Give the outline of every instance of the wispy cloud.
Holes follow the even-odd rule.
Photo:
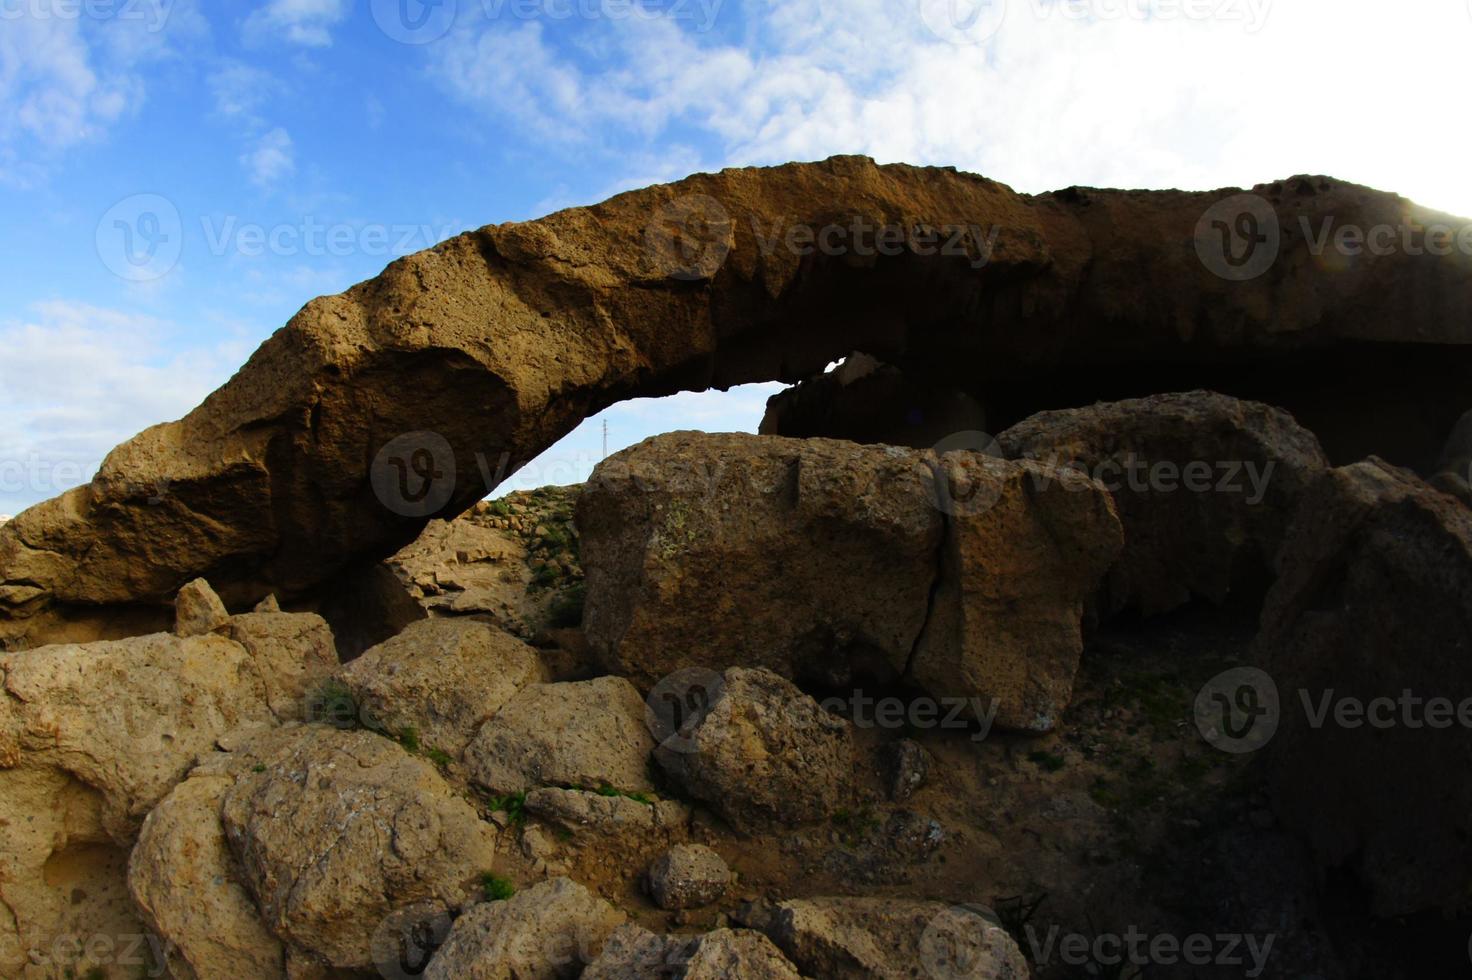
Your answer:
[[[250,179],[258,187],[267,188],[295,172],[295,157],[293,141],[284,128],[277,127],[260,136],[240,159]]]
[[[350,10],[349,0],[271,0],[267,4],[250,14],[242,24],[242,35],[248,42],[258,43],[264,40],[281,40],[294,45],[319,48],[332,45],[332,29],[346,18]]]

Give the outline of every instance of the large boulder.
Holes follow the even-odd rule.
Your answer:
[[[965,906],[947,906],[941,903],[887,898],[817,898],[783,902],[775,907],[756,910],[751,925],[764,931],[804,975],[835,980],[906,980],[918,976],[973,978],[977,980],[1026,980],[1032,975],[1017,943],[993,918]]]
[[[607,665],[651,688],[682,670],[760,667],[821,686],[912,679],[935,696],[965,703],[971,715],[1018,729],[1047,729],[1067,705],[1082,646],[1083,603],[1120,550],[1120,527],[1107,491],[1078,472],[998,459],[973,451],[937,453],[823,440],[680,433],[653,438],[600,464],[579,502],[588,590],[584,629]]]
[[[1280,555],[1279,578],[1265,605],[1256,656],[1268,674],[1253,686],[1275,686],[1282,714],[1260,714],[1274,707],[1262,689],[1242,704],[1257,712],[1237,721],[1259,727],[1280,723],[1268,746],[1272,790],[1278,814],[1287,826],[1304,834],[1321,865],[1349,869],[1365,883],[1375,913],[1392,916],[1461,908],[1472,885],[1472,783],[1464,777],[1472,752],[1472,511],[1408,473],[1375,459],[1325,473],[1306,495]]]
[[[463,619],[427,619],[411,624],[399,635],[371,649],[342,669],[341,676],[365,722],[394,736],[412,730],[422,745],[459,757],[484,723],[526,687],[542,680],[543,668],[535,649],[489,624]]]
[[[1405,249],[1370,261],[1326,265],[1302,228],[1442,226],[1455,237],[1466,223],[1390,195],[1322,177],[1293,178],[1241,192],[1115,191],[1076,188],[1031,197],[972,174],[839,157],[824,162],[704,174],[537,220],[476,229],[394,262],[372,281],[307,304],[220,389],[181,421],[151,428],[110,452],[91,482],[0,526],[0,602],[8,644],[30,644],[71,607],[90,604],[167,604],[181,585],[207,572],[229,606],[247,606],[273,590],[289,598],[320,586],[354,563],[387,557],[414,539],[429,520],[457,515],[595,411],[621,398],[810,376],[855,349],[903,366],[945,364],[988,394],[990,418],[1015,419],[1108,382],[1147,389],[1188,369],[1204,388],[1272,386],[1261,396],[1345,441],[1331,456],[1374,451],[1429,465],[1465,400],[1464,376],[1472,362],[1472,260],[1463,249],[1431,258]],[[1250,268],[1223,250],[1220,229],[1254,228]],[[1320,351],[1331,368],[1305,372],[1305,351]]]
[[[457,919],[446,940],[424,972],[425,980],[572,980],[583,975],[585,966],[597,959],[610,933],[623,924],[626,916],[581,885],[564,877],[543,882],[504,900],[479,904]]]
[[[927,621],[910,660],[908,678],[944,702],[963,699],[972,717],[1010,729],[1050,731],[1068,705],[1083,646],[1082,623],[1086,599],[1118,555],[1122,544],[1120,524],[1108,492],[1082,474],[1029,462],[1011,463],[980,452],[950,452],[931,457],[931,491],[949,518]]]
[[[66,935],[142,935],[127,895],[127,855],[146,816],[217,742],[236,730],[268,728],[297,716],[304,687],[326,677],[335,662],[330,631],[319,617],[281,616],[283,628],[269,648],[211,633],[187,638],[164,634],[84,645],[48,647],[0,657],[0,897],[8,911],[0,930],[0,975],[21,976],[24,962],[46,955],[54,937]],[[249,622],[237,622],[242,638],[258,635]],[[88,962],[66,963],[84,975]]]
[[[468,773],[473,782],[499,794],[516,793],[542,786],[607,787],[624,792],[652,792],[648,762],[655,744],[646,722],[644,700],[627,680],[617,677],[603,677],[587,681],[531,685],[511,699],[482,726],[464,754]]]
[[[285,974],[286,951],[279,940],[265,927],[250,892],[243,886],[237,862],[227,846],[220,815],[222,799],[237,777],[225,767],[207,762],[170,793],[147,817],[129,862],[129,890],[145,924],[154,935],[165,938],[170,975],[181,980],[209,980],[215,976],[241,980],[277,980]]]
[[[1040,413],[998,435],[999,449],[1010,459],[1023,458],[1086,472],[1112,492],[1124,530],[1124,550],[1102,585],[1101,606],[1109,614],[1131,606],[1147,616],[1170,611],[1198,597],[1222,604],[1238,586],[1265,588],[1276,554],[1305,487],[1330,464],[1316,438],[1282,410],[1209,392],[1195,391]]]
[[[854,798],[855,751],[850,723],[831,714],[785,679],[765,669],[733,668],[727,671],[714,702],[689,717],[655,749],[655,757],[668,775],[690,795],[709,804],[740,831],[756,832],[826,819]]]
[[[373,939],[390,915],[409,907],[447,911],[467,905],[495,858],[496,832],[428,763],[414,757],[386,738],[361,730],[345,731],[323,726],[300,726],[280,731],[270,743],[253,747],[259,761],[238,777],[222,796],[221,815],[227,840],[268,927],[285,942],[334,968],[368,970],[375,964]]]
[[[764,666],[784,675],[846,682],[856,669],[893,678],[903,673],[925,619],[944,524],[942,513],[929,502],[914,454],[828,440],[802,440],[732,434],[673,433],[648,440],[601,463],[579,500],[577,515],[588,590],[583,629],[608,667],[648,688],[681,667]]]
[[[633,924],[619,926],[609,938],[601,954],[582,975],[582,980],[746,980],[800,980],[798,971],[765,936],[755,931],[721,929],[695,937],[658,935]]]

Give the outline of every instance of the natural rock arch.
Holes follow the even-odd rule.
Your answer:
[[[0,529],[0,639],[19,647],[52,615],[166,602],[183,582],[205,574],[235,606],[274,592],[304,594],[355,562],[385,556],[414,538],[430,517],[457,514],[588,416],[622,399],[768,380],[798,381],[854,349],[992,393],[998,420],[1098,396],[1176,390],[1220,374],[1225,389],[1269,369],[1289,403],[1300,371],[1308,410],[1364,404],[1386,420],[1385,452],[1422,455],[1432,432],[1448,430],[1462,409],[1472,355],[1472,256],[1316,256],[1312,238],[1329,219],[1335,227],[1447,223],[1469,240],[1462,222],[1416,208],[1401,198],[1314,176],[1256,187],[1281,235],[1277,258],[1253,279],[1214,258],[1209,209],[1241,192],[1069,190],[1030,197],[976,175],[839,157],[824,162],[698,175],[529,222],[483,227],[401,260],[345,293],[313,300],[258,350],[234,378],[182,420],[149,429],[112,451],[91,483],[31,509]],[[426,466],[446,475],[427,508],[382,499],[398,473]],[[1312,377],[1315,362],[1332,363],[1338,376]]]

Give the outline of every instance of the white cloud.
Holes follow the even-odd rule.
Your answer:
[[[1435,78],[1472,51],[1472,17],[1463,3],[1389,5],[1373,0],[1211,0],[1208,19],[1170,15],[1203,5],[1125,0],[1008,0],[1000,29],[984,44],[954,44],[926,26],[919,0],[760,0],[751,4],[752,36],[737,43],[669,20],[599,20],[596,46],[552,42],[535,22],[482,21],[465,25],[438,48],[436,70],[444,86],[461,99],[570,149],[650,144],[693,128],[718,147],[705,166],[770,163],[858,152],[888,161],[957,165],[1034,192],[1073,184],[1205,188],[1249,183],[1304,172],[1323,172],[1405,193],[1425,203],[1472,215],[1472,190],[1462,166],[1472,151],[1472,132],[1450,123]]]
[[[239,120],[255,125],[261,124],[259,112],[266,102],[283,91],[285,87],[270,72],[238,61],[227,61],[208,75],[206,82],[214,100],[216,113],[224,118]]]
[[[31,318],[0,322],[0,390],[6,391],[6,408],[0,415],[0,511],[11,513],[89,480],[108,450],[148,426],[184,415],[230,375],[247,352],[246,345],[232,341],[207,349],[180,349],[174,325],[151,317],[63,301],[36,304]]]
[[[272,0],[248,16],[242,26],[243,36],[249,41],[255,42],[270,38],[279,38],[289,43],[305,47],[326,47],[332,44],[331,29],[345,19],[349,11],[348,0]]]
[[[290,136],[284,128],[276,127],[258,138],[242,157],[241,161],[251,181],[259,187],[268,187],[295,171],[294,146]]]

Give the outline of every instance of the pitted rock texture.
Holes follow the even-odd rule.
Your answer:
[[[1280,723],[1266,747],[1275,808],[1284,823],[1307,838],[1316,858],[1326,868],[1347,868],[1365,883],[1375,914],[1388,917],[1462,908],[1472,872],[1472,783],[1462,777],[1472,746],[1464,705],[1472,698],[1472,510],[1403,470],[1374,459],[1324,473],[1306,495],[1279,557],[1279,577],[1264,607],[1256,657],[1267,674],[1251,680],[1255,700],[1237,702],[1252,708],[1268,707],[1268,683],[1278,697]]]
[[[437,952],[424,973],[425,980],[574,980],[598,957],[609,934],[624,923],[626,915],[569,878],[558,878],[540,883],[503,901],[480,903],[456,920],[444,945]]]
[[[433,767],[377,734],[318,726],[299,726],[282,730],[268,743],[251,748],[260,760],[228,787],[220,807],[226,839],[267,926],[282,940],[334,968],[364,970],[375,968],[374,937],[390,914],[411,907],[430,907],[446,912],[468,903],[479,887],[481,875],[494,865],[497,834]]]
[[[396,737],[412,731],[421,745],[459,757],[485,722],[526,687],[543,679],[543,667],[534,649],[493,626],[472,620],[428,619],[409,625],[401,634],[368,651],[342,669],[341,675],[363,719],[372,727]]]
[[[327,677],[335,662],[330,631],[318,616],[279,616],[276,638],[264,648],[251,643],[253,617],[239,617],[230,624],[243,638],[240,643],[216,634],[185,638],[164,634],[84,645],[47,647],[0,657],[0,899],[9,910],[0,931],[0,975],[20,976],[32,950],[47,950],[56,936],[75,934],[143,935],[135,922],[118,921],[119,909],[127,909],[126,858],[144,818],[216,743],[236,731],[271,728],[295,716],[304,687]]]
[[[1208,210],[1239,192],[1069,190],[1031,197],[972,174],[841,157],[819,163],[703,174],[529,222],[483,227],[394,262],[378,278],[309,303],[226,384],[181,421],[153,427],[110,452],[91,483],[29,510],[0,527],[0,601],[8,646],[30,645],[73,606],[168,603],[182,584],[206,574],[229,605],[246,607],[274,590],[288,597],[310,591],[355,562],[386,557],[414,539],[430,518],[457,515],[589,415],[622,398],[807,377],[856,349],[886,360],[950,364],[1005,404],[997,424],[1050,407],[1043,392],[1060,376],[1102,378],[1116,364],[1143,386],[1175,364],[1203,364],[1216,356],[1298,370],[1305,351],[1376,366],[1385,396],[1372,403],[1386,450],[1431,457],[1461,411],[1472,328],[1471,256],[1394,256],[1330,271],[1314,260],[1310,230],[1330,217],[1342,225],[1464,224],[1387,194],[1317,176],[1254,187],[1281,232],[1277,258],[1256,278],[1232,277],[1212,268]],[[791,227],[897,229],[900,252],[884,256],[852,231],[837,255],[771,247],[767,229]],[[1318,384],[1297,414],[1373,416]]]
[[[1267,580],[1302,492],[1330,464],[1315,436],[1279,409],[1208,392],[1196,391],[1040,413],[1003,432],[996,440],[1007,458],[1034,460],[1058,467],[1080,468],[1112,492],[1124,529],[1124,550],[1101,587],[1101,610],[1110,614],[1131,606],[1146,616],[1169,612],[1198,597],[1223,604],[1236,589],[1258,588]]]
[[[1107,491],[1080,473],[1028,461],[1016,463],[973,452],[934,453],[826,440],[676,433],[647,440],[600,463],[580,498],[578,517],[588,589],[583,630],[606,666],[651,689],[691,668],[761,667],[800,681],[835,687],[870,681],[912,680],[938,699],[965,704],[969,716],[1016,729],[1047,730],[1068,703],[1082,645],[1083,604],[1120,551],[1122,531]]]

